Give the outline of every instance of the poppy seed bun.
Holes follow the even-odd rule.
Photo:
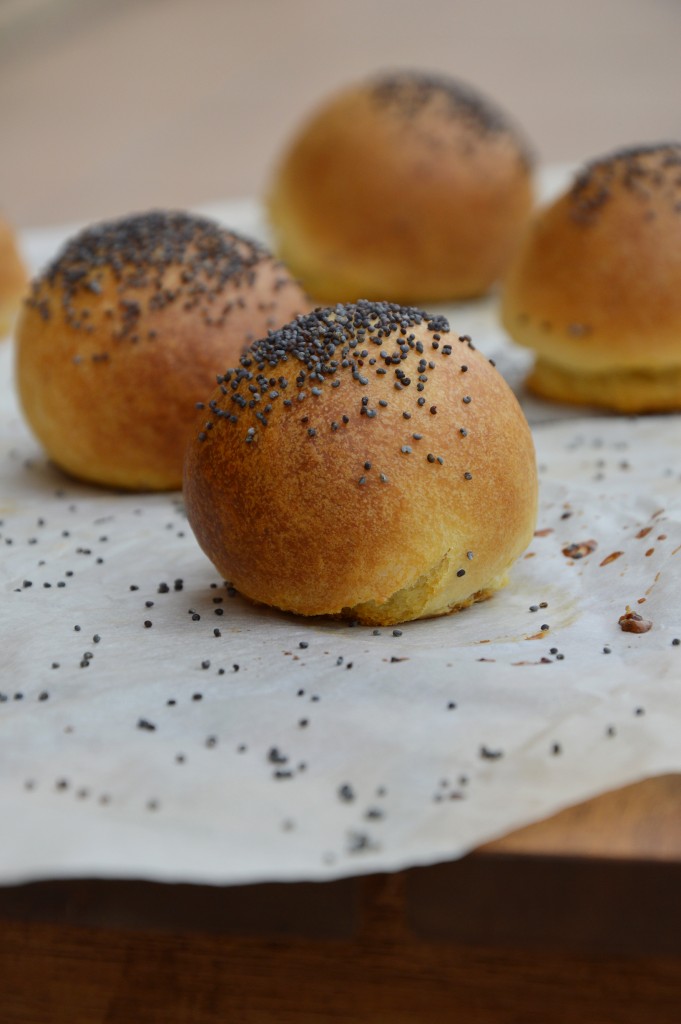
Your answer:
[[[681,409],[681,144],[668,144],[622,151],[589,164],[570,189],[539,214],[516,257],[505,284],[502,306],[503,324],[516,342],[536,350],[537,360],[527,386],[544,397],[570,402],[596,404],[624,412]]]
[[[216,374],[226,363],[235,362],[249,342],[310,307],[301,289],[266,250],[208,220],[179,212],[152,212],[94,226],[75,237],[33,285],[17,330],[17,371],[19,391],[27,420],[54,461],[73,475],[100,484],[135,490],[161,490],[181,487],[184,450],[196,412],[195,405],[215,383]]]
[[[237,369],[228,370],[208,404],[209,413],[188,446],[184,479],[185,508],[198,541],[223,576],[251,600],[305,615],[334,614],[377,626],[444,614],[485,598],[505,584],[509,568],[530,541],[535,526],[537,487],[533,442],[525,418],[506,382],[466,337],[451,337],[446,319],[394,304],[362,302],[317,310],[254,344]]]
[[[271,185],[267,204],[277,252],[317,300],[333,302],[371,299],[421,303],[467,298],[484,293],[502,275],[529,217],[533,200],[528,148],[502,112],[472,88],[448,77],[411,72],[382,75],[347,89],[328,101],[305,125],[284,154]]]
[[[14,229],[0,216],[0,340],[10,333],[23,296],[26,290],[28,282],[28,276],[19,252]]]

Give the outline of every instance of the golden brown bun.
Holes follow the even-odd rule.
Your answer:
[[[26,290],[28,282],[28,276],[19,252],[14,229],[0,216],[0,340],[10,333],[23,296]]]
[[[566,193],[538,215],[509,271],[502,302],[502,320],[514,340],[537,351],[537,365],[527,384],[539,394],[557,400],[597,404],[625,412],[681,409],[681,144],[669,144],[623,151],[590,164]]]
[[[219,369],[235,361],[250,342],[309,307],[309,301],[285,269],[257,244],[225,230],[213,222],[183,213],[154,212],[97,225],[74,238],[33,286],[17,328],[17,370],[19,390],[27,420],[55,462],[75,476],[101,484],[136,490],[173,489],[181,485],[184,450],[196,413],[195,406],[214,385]]]
[[[252,346],[237,369],[229,370],[208,404],[211,411],[188,446],[183,483],[187,514],[201,546],[224,577],[252,600],[305,615],[337,614],[369,624],[386,624],[447,613],[486,597],[506,582],[507,570],[531,540],[535,523],[537,487],[533,442],[525,418],[503,378],[466,338],[451,337],[446,319],[386,303],[361,302],[311,313]]]
[[[442,76],[405,72],[381,76],[350,88],[328,101],[293,140],[274,176],[267,205],[279,255],[305,285],[310,294],[323,301],[354,301],[361,297],[400,302],[430,302],[471,297],[485,292],[504,270],[531,213],[532,191],[528,152],[524,143],[500,111],[468,86]]]

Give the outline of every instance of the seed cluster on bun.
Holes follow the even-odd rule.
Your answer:
[[[466,84],[445,76],[412,71],[402,71],[376,76],[344,90],[327,101],[291,141],[273,175],[268,198],[268,211],[278,253],[317,300],[354,301],[361,297],[405,303],[443,301],[481,295],[501,276],[528,221],[533,200],[529,146],[507,116],[491,101]]]
[[[385,302],[361,302],[315,310],[255,343],[237,366],[221,376],[186,454],[184,490],[188,518],[202,547],[224,577],[252,600],[305,615],[338,615],[378,625],[443,614],[485,598],[505,583],[509,567],[529,543],[535,524],[537,483],[533,444],[527,423],[509,387],[467,336],[452,337],[446,318]]]
[[[211,220],[181,212],[154,211],[92,226],[74,237],[33,285],[17,329],[17,381],[27,421],[55,462],[71,474],[96,483],[130,489],[170,489],[180,487],[184,449],[197,404],[215,381],[216,368],[236,359],[252,340],[310,307],[306,296],[285,268],[257,243],[230,232]]]
[[[669,143],[623,150],[594,161],[579,174],[572,187],[538,215],[512,265],[505,284],[502,306],[503,323],[514,340],[536,351],[536,365],[527,383],[534,392],[554,400],[601,405],[624,413],[681,409],[681,144]]]

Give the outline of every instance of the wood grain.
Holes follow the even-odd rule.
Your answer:
[[[681,861],[681,775],[674,774],[656,777],[610,792],[565,810],[549,818],[526,827],[481,848],[485,854],[517,854],[614,858],[621,859]]]
[[[3,921],[0,936],[3,1024],[219,1024],[290,1024],[325,1022],[449,1024],[585,1024],[678,1024],[681,995],[680,958],[671,956],[587,954],[568,949],[538,948],[526,950],[500,945],[426,941],[412,935],[405,920],[405,878],[399,875],[367,879],[363,884],[363,920],[357,935],[345,940],[242,938],[145,930],[103,929]]]

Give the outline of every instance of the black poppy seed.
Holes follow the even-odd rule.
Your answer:
[[[306,641],[300,641],[298,646],[302,649],[306,649],[309,647],[309,643]]]
[[[542,631],[548,631],[550,628],[549,624],[541,624],[540,629]]]
[[[468,431],[464,428],[459,428],[459,432],[461,436],[466,437],[468,433]]]
[[[157,726],[145,718],[140,718],[137,723],[137,728],[144,731],[156,731]]]
[[[301,728],[306,728],[309,724],[309,720],[305,718],[298,720],[298,726]]]
[[[308,428],[307,432],[309,437],[315,437],[317,432],[315,428]]]
[[[343,415],[342,418],[342,422],[347,425],[349,422],[349,418],[347,415]]]
[[[469,551],[468,550],[467,555],[468,560],[472,560],[474,558],[474,554],[473,551]]]
[[[411,446],[407,445],[403,445],[401,448],[401,452],[405,454],[411,454],[412,450]]]
[[[213,629],[213,635],[216,637],[221,637],[221,631],[217,627]]]
[[[634,711],[635,716],[641,716],[645,714],[645,710],[646,709],[641,706],[637,706]]]
[[[199,613],[194,612],[191,617],[193,622],[194,621],[198,621],[202,618],[201,617]]]
[[[491,760],[496,760],[503,757],[503,751],[489,748],[485,745],[481,745],[479,749],[479,755],[482,759]]]
[[[562,752],[562,747],[560,743],[554,742],[551,746],[551,754],[554,756],[560,755]]]
[[[421,440],[423,436],[422,434],[418,433],[413,433],[411,437],[415,440]]]
[[[384,399],[380,399],[378,405],[384,408],[388,406],[388,402]]]
[[[564,660],[564,656],[565,657],[563,653],[558,653],[556,656],[556,660]]]
[[[464,396],[462,400],[464,404],[469,404],[472,400],[470,396]]]
[[[153,624],[152,624],[151,620],[145,620],[144,623],[144,627],[148,629],[149,628],[151,628]]]
[[[417,399],[417,405],[421,407],[425,405],[425,400],[422,396]]]
[[[392,634],[393,636],[398,637],[402,635],[403,631],[399,629],[393,629]]]
[[[603,653],[606,654],[610,654],[611,652],[611,648],[606,646],[604,647],[603,648]]]
[[[81,630],[81,626],[79,625],[74,625],[74,631],[79,631]]]
[[[434,463],[435,462],[435,458],[434,454],[430,453],[426,456],[428,462],[430,463]]]
[[[673,646],[679,646],[681,643],[681,639],[677,638],[673,638],[675,639],[672,639],[671,644]]]
[[[218,616],[222,616],[224,613],[224,609],[220,607],[214,609],[214,614]]]
[[[469,480],[473,479],[472,478],[472,473],[471,473],[468,471],[464,473],[464,479]]]
[[[352,802],[355,798],[355,794],[353,789],[350,784],[345,783],[338,788],[337,794],[339,799],[344,802]]]
[[[460,369],[462,373],[468,371],[468,366],[464,364],[462,365],[461,365]]]

